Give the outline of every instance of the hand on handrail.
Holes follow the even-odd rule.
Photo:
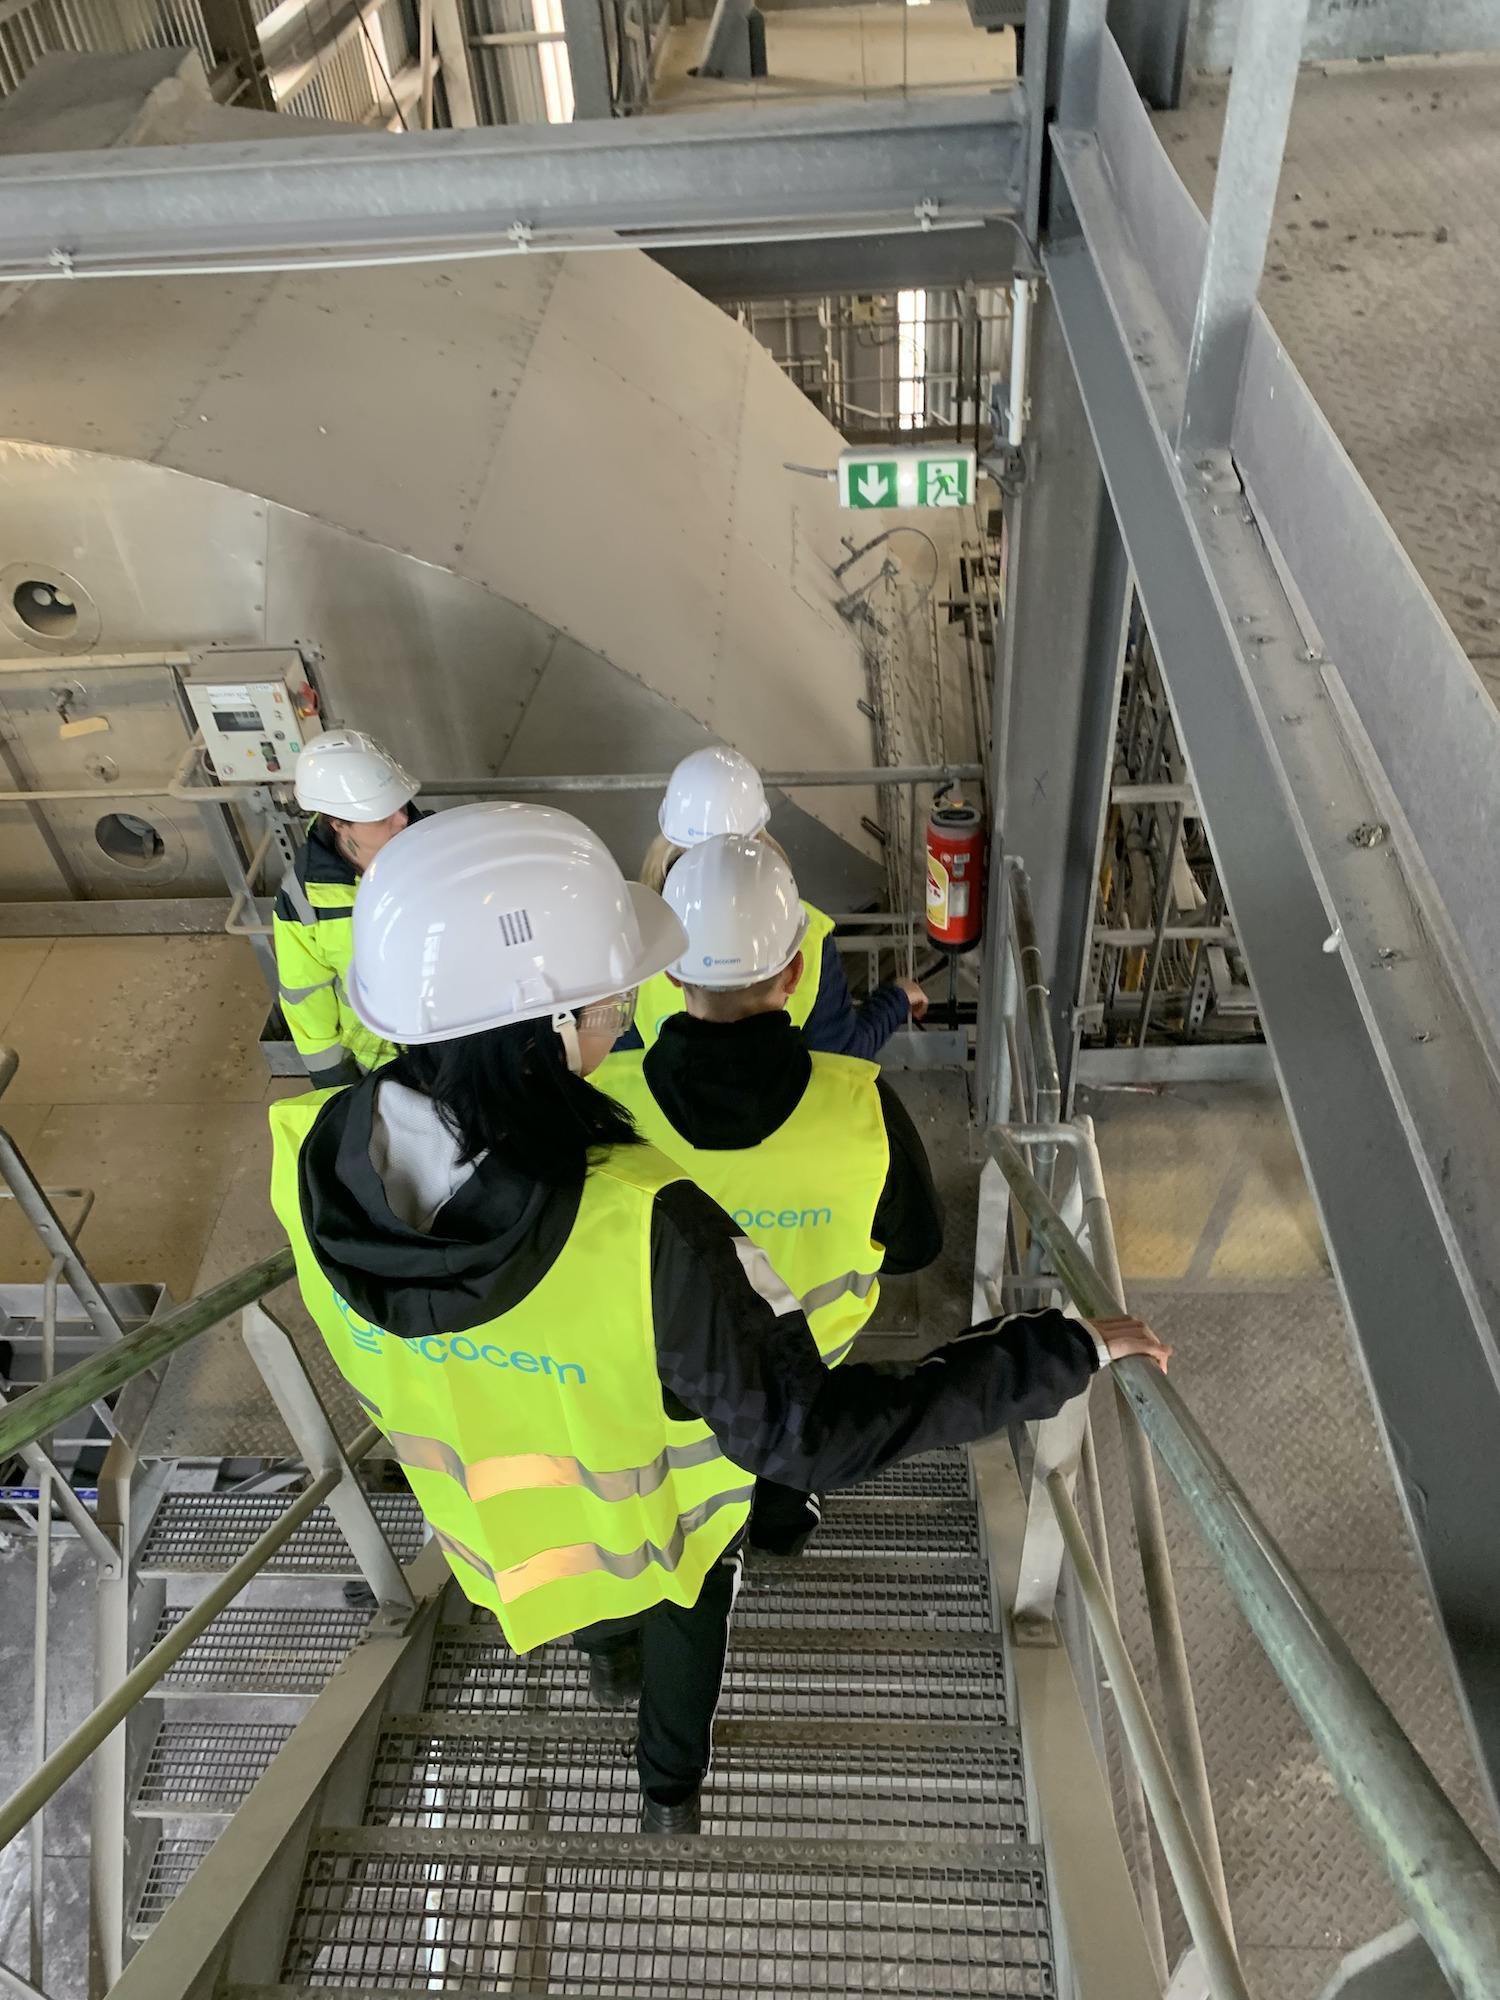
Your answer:
[[[1150,1361],[1165,1374],[1167,1370],[1167,1361],[1172,1351],[1145,1323],[1129,1314],[1114,1317],[1089,1320],[1089,1325],[1108,1350],[1112,1362],[1134,1355]]]

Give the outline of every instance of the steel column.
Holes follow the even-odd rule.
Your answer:
[[[1309,0],[1244,0],[1214,191],[1207,249],[1197,302],[1178,445],[1184,455],[1226,449],[1229,444],[1252,317],[1261,278],[1294,93]]]
[[[562,11],[574,96],[574,120],[607,119],[613,115],[613,99],[608,55],[599,0],[562,0]]]

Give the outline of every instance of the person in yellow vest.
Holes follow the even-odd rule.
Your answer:
[[[345,985],[352,948],[352,913],[360,877],[390,838],[424,816],[412,803],[419,785],[371,736],[348,728],[316,736],[299,755],[294,775],[297,804],[312,815],[302,851],[281,884],[272,913],[282,1013],[311,1079],[319,1088],[347,1084],[391,1059],[395,1048],[365,1028],[349,1005]]]
[[[685,926],[689,949],[665,975],[685,1000],[685,1011],[668,1015],[650,1049],[612,1053],[597,1075],[598,1085],[628,1110],[643,1138],[670,1157],[742,1227],[798,1299],[826,1365],[842,1362],[879,1300],[879,1273],[915,1273],[941,1254],[943,1216],[924,1148],[905,1108],[872,1062],[808,1050],[786,1010],[802,974],[809,918],[783,856],[755,840],[733,835],[702,841],[678,860],[665,881],[665,900]],[[801,1553],[821,1517],[821,1499],[763,1479],[757,1485],[749,1532],[750,1547],[779,1557]]]
[[[625,880],[604,845],[579,821],[552,809],[493,803],[442,812],[396,835],[367,869],[355,903],[349,1001],[370,1031],[402,1049],[396,1061],[351,1086],[273,1105],[272,1202],[293,1247],[301,1294],[337,1365],[399,1459],[465,1594],[492,1612],[518,1653],[569,1637],[588,1654],[593,1696],[607,1707],[640,1700],[637,1758],[646,1832],[695,1833],[753,1480],[761,1473],[807,1489],[852,1484],[907,1455],[1051,1414],[1084,1388],[1104,1352],[1089,1329],[1055,1311],[986,1324],[908,1373],[824,1365],[799,1304],[734,1220],[637,1134],[619,1106],[587,1082],[630,1017],[637,984],[681,958],[687,936],[662,899]],[[1135,1328],[1117,1350],[1163,1352],[1147,1330]]]
[[[725,746],[710,746],[685,757],[674,770],[658,816],[660,830],[647,852],[638,879],[659,893],[671,868],[681,855],[708,839],[730,834],[757,839],[786,861],[786,855],[767,829],[770,808],[759,773],[746,757]],[[808,919],[801,974],[787,1001],[787,1013],[811,1050],[873,1059],[896,1029],[925,1015],[929,1001],[918,982],[903,976],[880,986],[857,1007],[852,1000],[835,941],[833,920],[809,904],[802,905]],[[665,976],[643,983],[634,1020],[619,1048],[651,1047],[665,1018],[683,1010],[682,994]]]

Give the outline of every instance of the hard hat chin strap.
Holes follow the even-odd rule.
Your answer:
[[[575,1076],[582,1077],[584,1073],[575,1017],[571,1011],[557,1011],[552,1014],[552,1025],[562,1042],[568,1069]]]

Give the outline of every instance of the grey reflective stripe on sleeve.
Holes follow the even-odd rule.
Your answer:
[[[317,920],[316,913],[294,869],[288,869],[282,879],[280,887],[297,913],[299,920],[305,924],[314,924]]]
[[[488,1458],[466,1465],[457,1451],[442,1440],[391,1431],[388,1438],[400,1462],[410,1468],[442,1473],[455,1480],[476,1503],[507,1493],[542,1489],[582,1488],[608,1503],[644,1497],[658,1490],[671,1474],[710,1464],[724,1455],[712,1435],[684,1446],[670,1446],[646,1465],[607,1472],[592,1471],[575,1458],[538,1454],[522,1454]]]
[[[851,1271],[815,1287],[801,1298],[800,1305],[805,1315],[810,1317],[814,1312],[849,1294],[862,1299],[867,1297],[877,1282],[878,1272]]]
[[[335,980],[331,978],[309,986],[297,988],[290,988],[283,984],[279,986],[279,996],[283,1003],[295,1006],[306,1000],[316,993],[326,990],[335,985]]]
[[[335,1043],[326,1049],[311,1053],[300,1051],[304,1065],[312,1077],[321,1071],[336,1069],[342,1066],[347,1057],[348,1052],[341,1043]]]
[[[690,1537],[725,1506],[748,1503],[753,1495],[753,1485],[714,1495],[680,1516],[668,1543],[663,1548],[649,1541],[628,1552],[610,1551],[594,1543],[581,1543],[544,1551],[495,1575],[494,1582],[503,1603],[512,1603],[530,1591],[558,1581],[604,1573],[620,1581],[633,1581],[654,1567],[673,1573],[678,1568]]]
[[[802,1304],[776,1272],[764,1250],[742,1235],[733,1239],[734,1250],[745,1276],[754,1290],[772,1309],[776,1316],[802,1311]]]

